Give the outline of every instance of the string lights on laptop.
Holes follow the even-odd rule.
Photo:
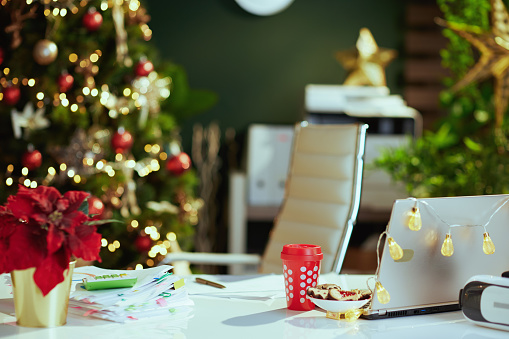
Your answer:
[[[452,256],[454,252],[454,248],[452,239],[451,230],[456,227],[483,227],[483,252],[488,255],[495,253],[495,246],[486,228],[492,219],[505,204],[509,202],[509,198],[505,199],[503,203],[489,216],[484,224],[469,225],[467,224],[451,224],[442,219],[435,209],[427,202],[423,200],[419,200],[415,198],[407,198],[415,201],[415,204],[407,214],[406,225],[411,231],[419,231],[422,227],[422,220],[419,205],[420,204],[429,209],[435,217],[448,227],[448,231],[442,244],[441,250],[441,254],[446,257]],[[377,246],[377,268],[374,276],[378,277],[380,265],[380,257],[379,252],[381,240],[385,234],[387,243],[389,249],[389,253],[392,259],[396,261],[403,258],[404,252],[400,245],[389,235],[388,226],[386,230],[380,234]],[[390,300],[390,296],[388,292],[377,278],[375,278],[375,286],[378,301],[383,304],[387,304]]]
[[[473,225],[451,224],[442,219],[435,209],[425,201],[412,198],[408,198],[415,201],[415,205],[409,213],[407,224],[410,230],[417,231],[421,228],[422,222],[418,206],[418,203],[422,204],[428,208],[436,217],[438,219],[449,228],[441,248],[442,255],[448,257],[453,255],[454,249],[451,232],[452,228],[459,227],[483,227],[484,231],[483,236],[483,252],[488,255],[495,253],[495,246],[485,227],[491,222],[493,217],[509,200],[507,199],[490,215],[485,223],[481,225]]]

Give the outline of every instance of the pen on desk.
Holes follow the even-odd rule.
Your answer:
[[[225,286],[218,283],[201,278],[198,277],[194,280],[198,283],[207,285],[212,286],[218,288],[226,288]]]

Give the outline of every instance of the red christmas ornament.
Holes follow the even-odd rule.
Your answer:
[[[172,174],[176,176],[180,175],[186,171],[191,167],[191,161],[190,157],[186,153],[182,152],[181,153],[177,155],[172,157],[167,161],[166,165],[166,169]]]
[[[141,60],[135,65],[135,74],[138,76],[145,76],[149,75],[153,70],[154,72],[154,65],[149,61],[145,59]]]
[[[3,48],[0,47],[0,66],[3,62],[5,57],[5,53],[3,49]]]
[[[111,140],[111,144],[114,149],[116,153],[122,153],[128,150],[132,147],[134,140],[133,141],[133,136],[127,131],[126,131],[122,128],[120,128],[113,136]]]
[[[10,87],[6,87],[3,91],[3,102],[4,102],[9,105],[15,105],[17,104],[19,100],[21,95],[19,87],[15,86],[8,86]]]
[[[83,24],[89,32],[93,32],[99,29],[102,24],[103,20],[103,18],[101,14],[93,7],[91,7],[83,17],[82,22]]]
[[[29,150],[23,154],[22,157],[21,161],[23,166],[28,168],[30,170],[34,170],[40,167],[42,163],[42,154],[37,150]]]
[[[64,72],[58,77],[57,81],[59,88],[60,92],[64,93],[68,91],[68,90],[72,88],[74,81],[74,77],[70,74],[66,72]]]
[[[89,209],[89,214],[93,216],[94,218],[99,217],[103,214],[105,207],[104,203],[97,197],[95,196],[90,196],[87,201],[88,201]]]
[[[134,244],[136,248],[140,253],[147,252],[151,249],[152,245],[152,241],[150,237],[151,236],[143,236],[139,235],[135,240]]]

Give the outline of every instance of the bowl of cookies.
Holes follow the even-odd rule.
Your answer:
[[[348,290],[344,290],[339,286],[335,284],[322,284],[315,287],[308,288],[307,293],[308,298],[317,306],[327,311],[339,313],[344,313],[353,309],[359,309],[368,303],[371,299],[371,290],[365,290],[356,289]]]

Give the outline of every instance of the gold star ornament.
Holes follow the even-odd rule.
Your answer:
[[[369,29],[365,28],[361,28],[358,39],[354,48],[348,50],[336,52],[335,57],[342,65],[348,73],[346,80],[344,82],[345,85],[359,85],[382,86],[386,86],[385,68],[397,55],[397,51],[379,47]]]
[[[448,22],[442,19],[436,19],[437,23],[452,30],[465,39],[480,52],[480,57],[476,64],[451,88],[454,92],[472,83],[477,83],[491,77],[495,79],[494,88],[494,96],[496,123],[496,127],[501,127],[503,120],[503,116],[508,106],[509,88],[509,16],[502,0],[491,0],[491,20],[492,26],[490,31],[486,32],[478,27],[463,24]]]

